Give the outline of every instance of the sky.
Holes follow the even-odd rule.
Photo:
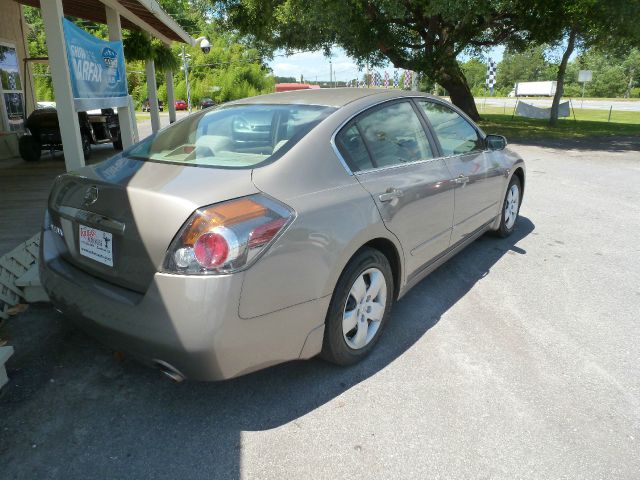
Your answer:
[[[323,55],[323,51],[300,52],[287,57],[283,52],[277,52],[273,59],[269,64],[276,76],[288,77],[292,76],[299,80],[302,74],[307,81],[329,81],[330,69],[329,59]],[[354,59],[345,54],[343,49],[337,47],[332,50],[332,56],[331,60],[336,81],[347,81],[360,76],[358,67]],[[494,61],[500,61],[505,48],[500,46],[492,49],[487,53],[487,57],[491,57]],[[381,68],[378,70],[393,70],[393,66],[389,65],[385,68]],[[462,62],[468,57],[461,57]]]

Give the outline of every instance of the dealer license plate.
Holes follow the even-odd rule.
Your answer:
[[[82,225],[79,225],[79,248],[80,254],[91,259],[109,266],[113,268],[113,263],[112,234],[104,231]]]

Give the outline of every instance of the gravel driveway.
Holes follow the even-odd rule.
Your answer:
[[[636,139],[549,147],[514,145],[527,161],[528,177],[521,220],[511,239],[482,238],[417,286],[397,306],[377,350],[364,363],[343,370],[316,360],[290,363],[227,382],[175,384],[127,359],[119,360],[103,347],[66,324],[48,306],[33,306],[10,323],[16,353],[8,364],[11,381],[0,393],[0,475],[3,479],[90,478],[257,478],[370,479],[374,478],[637,479],[640,465],[640,149]]]

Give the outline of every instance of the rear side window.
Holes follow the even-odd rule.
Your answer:
[[[349,167],[353,172],[365,170],[373,168],[372,162],[363,140],[355,124],[340,133],[336,138],[336,143],[338,148]]]
[[[410,102],[398,102],[376,109],[372,112],[363,114],[336,136],[336,142],[337,146],[351,170],[355,172],[373,168],[379,168],[433,158],[433,153],[424,129]]]
[[[442,148],[443,155],[448,156],[468,153],[474,151],[481,150],[484,148],[482,140],[475,128],[465,119],[453,110],[443,105],[431,102],[420,100],[418,103],[426,115]]]

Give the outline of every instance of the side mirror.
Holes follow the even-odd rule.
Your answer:
[[[490,150],[503,150],[507,145],[507,139],[501,135],[490,134],[485,137],[486,148]]]

